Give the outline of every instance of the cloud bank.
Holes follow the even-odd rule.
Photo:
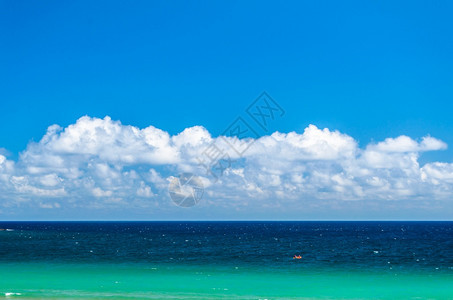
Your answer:
[[[217,180],[200,165],[200,158],[203,152],[214,143],[221,145],[236,144],[240,141],[233,137],[214,137],[202,126],[191,127],[174,136],[162,130],[152,126],[142,129],[122,124],[107,117],[102,119],[85,116],[66,128],[55,125],[50,126],[40,141],[30,143],[15,162],[0,154],[0,210],[25,206],[51,209],[72,208],[134,207],[154,209],[166,209],[174,206],[169,198],[167,188],[172,178],[182,172],[191,172],[200,176],[205,186],[205,196],[200,206],[237,208],[246,207],[257,207],[273,209],[287,206],[296,209],[308,201],[340,201],[433,200],[450,201],[453,190],[453,164],[442,162],[428,163],[421,166],[417,160],[422,152],[447,149],[445,142],[429,136],[416,140],[406,136],[392,138],[360,148],[354,138],[343,133],[310,125],[303,132],[275,133],[252,140],[247,140],[251,145],[241,156],[233,151],[229,152],[230,162],[228,166]]]

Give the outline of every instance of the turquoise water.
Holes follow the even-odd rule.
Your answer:
[[[9,296],[18,299],[35,298],[39,299],[82,298],[92,299],[96,298],[137,299],[161,299],[166,298],[183,299],[280,299],[284,298],[317,299],[453,299],[453,276],[449,274],[408,274],[360,272],[349,271],[341,272],[268,272],[261,270],[219,267],[187,266],[170,267],[166,266],[85,264],[72,265],[68,264],[29,264],[2,264],[0,270],[2,277],[0,288],[1,293],[21,293]]]
[[[14,231],[0,231],[0,297],[15,299],[264,299],[453,299],[452,223],[397,224],[363,223],[205,223],[52,223],[0,223],[0,228],[14,227]],[[294,254],[302,254],[302,260],[291,259]]]

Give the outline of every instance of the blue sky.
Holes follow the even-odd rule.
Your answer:
[[[318,2],[208,1],[185,2],[146,1],[129,3],[122,1],[71,2],[67,1],[0,1],[0,152],[18,168],[27,169],[19,154],[41,140],[50,125],[57,124],[65,128],[84,116],[103,119],[107,116],[116,121],[143,129],[151,125],[173,136],[192,126],[202,126],[215,138],[263,91],[267,91],[286,111],[285,116],[272,124],[271,131],[302,133],[311,124],[350,136],[357,142],[360,149],[403,134],[420,143],[423,137],[431,136],[451,147],[439,147],[434,151],[416,150],[420,165],[438,162],[448,164],[453,162],[452,80],[453,76],[453,3],[446,1],[388,1],[380,3],[370,1]],[[312,215],[277,214],[276,218],[354,218],[354,212],[333,213],[335,205],[326,204]],[[363,213],[367,208],[365,200],[359,203],[360,218],[404,218],[414,214],[405,212],[406,206],[397,207],[402,211],[397,213],[385,203],[375,215]],[[51,213],[9,204],[8,209],[0,209],[7,215],[19,211],[32,218],[45,218]],[[202,218],[208,211],[215,218],[233,218],[231,214],[222,214],[208,208],[197,211],[184,212],[182,218]],[[436,212],[424,218],[446,218],[440,213],[452,205],[440,203]],[[105,215],[128,219],[129,215],[103,211]],[[64,218],[76,218],[87,212],[82,209],[77,214],[65,213]],[[168,211],[168,218],[177,218],[181,211]],[[264,212],[256,218],[273,218],[271,212]],[[240,218],[255,218],[245,210]],[[149,163],[132,166],[138,169],[148,167]],[[23,172],[16,171],[13,176],[28,176]],[[29,197],[11,192],[10,197]]]

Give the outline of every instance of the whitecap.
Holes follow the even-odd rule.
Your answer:
[[[21,293],[7,292],[3,294],[7,297],[12,296],[17,296],[15,295],[20,296],[21,294]]]

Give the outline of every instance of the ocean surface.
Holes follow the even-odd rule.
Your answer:
[[[9,229],[0,231],[0,298],[13,299],[392,299],[453,299],[453,222],[0,222],[0,228]],[[294,259],[294,255],[301,255],[302,259]]]

